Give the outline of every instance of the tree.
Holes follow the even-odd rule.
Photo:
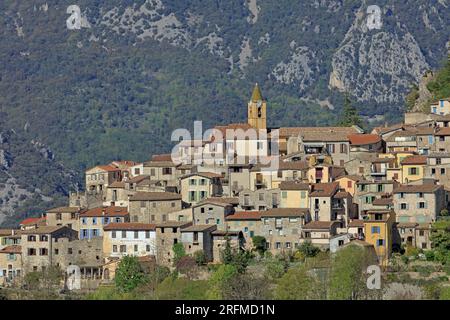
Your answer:
[[[287,271],[288,263],[286,259],[282,259],[272,258],[271,259],[267,259],[265,265],[266,270],[265,271],[266,276],[270,278],[271,279],[278,279],[282,277],[285,273]]]
[[[294,268],[287,271],[287,273],[282,276],[278,282],[275,292],[275,298],[283,300],[300,300],[313,299],[315,295],[314,290],[316,282],[315,278],[309,274],[305,266],[299,266],[301,267]]]
[[[229,240],[227,240],[224,250],[221,252],[222,262],[226,265],[233,265],[239,273],[244,273],[249,263],[253,256],[250,251],[244,251],[239,249],[233,250],[231,247]]]
[[[361,299],[366,293],[366,280],[364,276],[365,269],[367,268],[368,262],[366,251],[360,247],[354,246],[349,246],[342,249],[337,252],[332,262],[329,287],[329,298],[335,300],[354,300]]]
[[[302,253],[304,257],[315,257],[320,251],[320,249],[319,248],[314,246],[310,241],[304,241],[299,247],[298,251]]]
[[[174,253],[174,264],[176,267],[177,262],[183,257],[186,255],[184,247],[182,243],[177,243],[175,244],[174,244],[172,249]]]
[[[222,286],[222,295],[223,299],[230,300],[258,300],[265,299],[269,298],[269,282],[265,278],[252,275],[248,274],[236,274],[235,276],[231,277],[224,282]]]
[[[254,249],[254,250],[260,254],[260,256],[264,256],[264,254],[266,250],[266,241],[265,237],[261,236],[254,236],[253,238],[252,236],[252,241]]]
[[[343,127],[356,125],[360,127],[362,127],[362,122],[357,110],[352,104],[350,97],[348,93],[346,93],[345,96],[344,100],[343,113],[340,121],[339,122],[339,126]]]
[[[117,288],[120,292],[131,292],[136,288],[148,282],[148,277],[144,272],[141,266],[137,257],[131,256],[124,256],[120,262],[116,271],[115,276],[115,284]]]
[[[217,269],[212,275],[208,281],[209,287],[207,294],[208,299],[219,300],[224,299],[224,292],[226,289],[228,284],[226,283],[238,274],[237,269],[233,265],[225,264],[218,267]]]

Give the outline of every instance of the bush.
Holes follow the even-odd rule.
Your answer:
[[[446,286],[447,287],[442,287],[440,293],[440,300],[450,300],[450,287]]]
[[[254,236],[253,238],[252,236],[252,241],[254,249],[255,250],[261,255],[259,256],[264,256],[264,254],[266,251],[266,239],[262,236]]]
[[[266,276],[272,280],[281,278],[285,273],[287,269],[286,263],[285,260],[273,259],[269,259],[271,260],[266,261],[265,266],[266,270],[265,271]]]
[[[185,275],[190,279],[191,279],[195,278],[198,272],[198,266],[195,259],[193,257],[187,256],[183,256],[178,260],[176,264],[176,268],[177,272],[178,272]]]
[[[206,256],[203,250],[199,250],[195,252],[194,253],[194,258],[198,266],[204,265],[206,262]]]
[[[176,265],[179,260],[180,259],[186,255],[184,247],[182,243],[178,243],[174,244],[172,249],[174,253],[174,264],[176,267]]]
[[[424,252],[425,256],[427,261],[434,261],[435,257],[434,251],[432,250],[428,250]]]
[[[312,245],[312,243],[308,241],[305,241],[305,242],[301,244],[298,250],[300,252],[306,257],[315,257],[320,251],[320,249]]]

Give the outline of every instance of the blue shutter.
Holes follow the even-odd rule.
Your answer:
[[[424,208],[427,209],[427,202],[424,202]]]

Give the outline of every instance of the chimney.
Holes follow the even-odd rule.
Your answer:
[[[104,216],[106,213],[105,207],[103,207],[102,210],[102,215]]]

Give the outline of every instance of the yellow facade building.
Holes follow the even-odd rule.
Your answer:
[[[407,184],[410,182],[420,180],[424,178],[424,173],[427,162],[427,157],[420,155],[415,155],[404,158],[401,162],[401,173],[402,183]]]
[[[364,222],[364,227],[365,241],[373,245],[377,255],[379,264],[385,267],[387,266],[392,252],[393,232],[393,226],[395,222],[395,212],[392,210],[375,210],[367,212],[367,216]]]

